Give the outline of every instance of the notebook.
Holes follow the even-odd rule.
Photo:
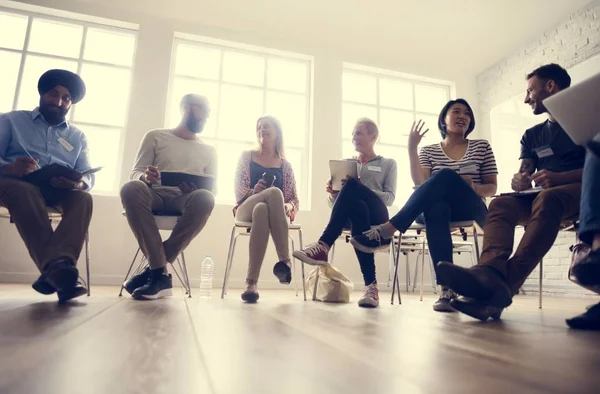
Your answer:
[[[330,160],[329,163],[331,177],[332,183],[332,188],[335,192],[341,190],[342,186],[342,180],[348,177],[353,178],[358,178],[358,164],[356,161],[344,160]]]

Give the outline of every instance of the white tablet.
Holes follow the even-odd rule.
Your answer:
[[[330,171],[332,182],[332,189],[336,191],[341,190],[342,186],[342,180],[348,177],[358,179],[358,164],[356,161],[344,160],[330,160],[329,163]]]
[[[585,145],[600,133],[600,111],[597,106],[600,101],[600,73],[591,77],[556,94],[544,100],[543,103],[547,109],[558,122],[575,143],[579,145]]]

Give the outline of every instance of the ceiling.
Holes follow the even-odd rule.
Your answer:
[[[418,69],[440,69],[440,63],[451,73],[459,72],[477,74],[522,46],[526,45],[582,7],[591,0],[419,0],[159,0],[40,0],[31,2],[39,5],[70,2],[79,4],[92,3],[186,21],[235,32],[240,36],[262,37],[283,43],[290,42],[297,44],[289,50],[320,48],[328,51],[335,50],[355,63],[365,56],[380,64],[392,62],[404,66],[407,71]]]

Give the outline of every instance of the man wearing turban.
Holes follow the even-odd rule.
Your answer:
[[[86,93],[85,84],[79,76],[66,70],[49,70],[40,77],[37,88],[40,95],[39,106],[32,111],[13,111],[0,115],[0,205],[7,208],[33,260],[42,274],[31,287],[43,294],[57,293],[60,303],[87,293],[87,288],[80,282],[76,264],[85,240],[92,213],[92,198],[88,191],[94,186],[94,174],[84,175],[78,181],[63,177],[53,177],[45,187],[24,181],[23,177],[41,168],[56,163],[81,173],[90,169],[87,141],[84,133],[66,121],[66,116],[72,105],[82,100]],[[62,219],[56,230],[52,228],[47,211],[48,205],[62,212]]]

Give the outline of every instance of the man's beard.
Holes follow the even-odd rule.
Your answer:
[[[66,114],[68,113],[68,109],[58,106],[51,104],[46,104],[40,103],[39,107],[39,111],[47,122],[54,125],[64,122],[66,118]]]
[[[197,119],[192,115],[188,115],[185,120],[186,127],[192,132],[196,134],[198,134],[202,132],[204,128],[205,124],[205,119]]]

